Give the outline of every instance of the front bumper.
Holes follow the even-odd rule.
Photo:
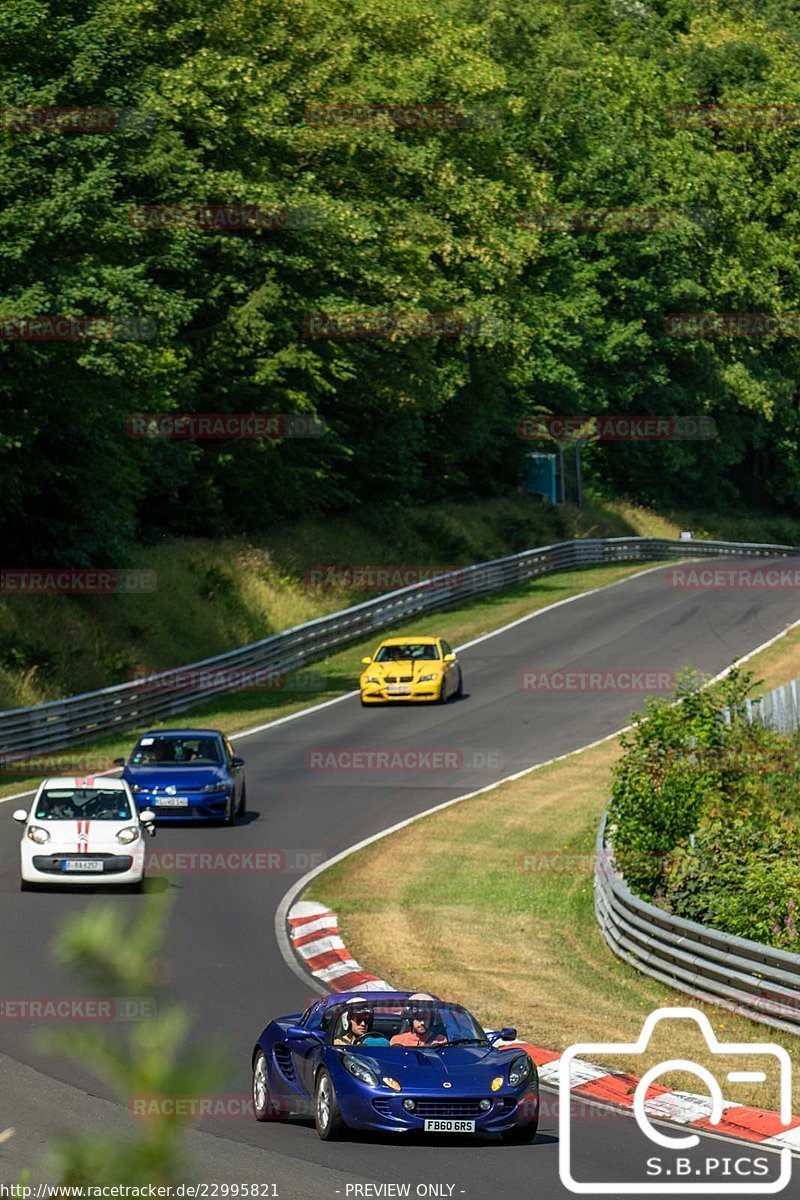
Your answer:
[[[414,684],[409,693],[403,694],[388,691],[386,686],[372,684],[361,686],[361,701],[367,704],[396,703],[435,702],[439,699],[441,692],[441,680],[418,684]]]
[[[518,1126],[528,1125],[538,1117],[539,1098],[537,1093],[528,1091],[522,1094],[502,1093],[489,1093],[443,1098],[439,1091],[434,1095],[420,1090],[397,1093],[360,1087],[337,1097],[342,1115],[347,1124],[352,1128],[388,1132],[410,1132],[425,1133],[425,1119],[475,1120],[474,1133],[500,1133]],[[410,1097],[416,1101],[417,1111],[410,1113],[403,1108],[403,1100]],[[479,1109],[481,1099],[490,1099],[491,1108],[484,1112]]]
[[[21,851],[20,875],[23,882],[48,884],[54,886],[63,884],[89,886],[100,884],[117,885],[140,882],[144,877],[144,846],[135,846],[132,850],[123,846],[113,850],[105,848],[101,851],[76,852],[68,849],[55,850],[37,846],[30,850],[24,845]],[[86,870],[84,864],[102,862],[102,870]]]
[[[189,804],[178,806],[157,803],[165,797],[149,795],[145,793],[135,793],[134,798],[138,812],[148,809],[155,813],[157,822],[165,820],[222,820],[226,814],[230,791],[210,794],[186,793],[184,797]]]

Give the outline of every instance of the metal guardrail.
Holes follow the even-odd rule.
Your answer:
[[[800,554],[800,548],[783,545],[676,540],[634,537],[610,539],[578,539],[532,549],[496,560],[469,566],[364,602],[224,654],[161,673],[173,681],[160,684],[158,678],[121,684],[31,707],[0,712],[0,753],[4,762],[33,753],[65,748],[114,732],[145,726],[214,696],[246,687],[248,673],[295,672],[343,647],[413,617],[554,573],[593,565],[678,558],[735,556],[770,557]]]
[[[613,852],[606,840],[607,812],[598,831],[595,864],[595,912],[603,937],[613,952],[638,970],[677,990],[783,1031],[800,1035],[800,955],[759,944],[677,917],[635,896],[613,865]],[[782,733],[800,729],[799,680],[794,680],[746,704],[746,719],[760,721]]]

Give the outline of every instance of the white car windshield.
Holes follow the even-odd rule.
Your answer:
[[[132,814],[126,793],[120,789],[88,788],[60,788],[44,790],[36,803],[35,820],[104,820],[115,821],[132,819]]]

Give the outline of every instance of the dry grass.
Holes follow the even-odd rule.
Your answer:
[[[399,987],[419,989],[460,1000],[494,1026],[513,1023],[534,1043],[557,1052],[576,1042],[635,1042],[645,1016],[660,1006],[705,1007],[628,967],[607,950],[593,914],[592,866],[596,829],[607,798],[611,767],[621,752],[616,738],[420,821],[351,857],[319,877],[306,894],[336,909],[347,945],[362,964]],[[799,1040],[707,1005],[705,1010],[720,1041],[778,1042],[794,1057],[800,1050]],[[652,1044],[660,1059],[689,1058],[714,1070],[714,1060],[695,1031],[669,1022]],[[725,1085],[725,1095],[737,1102],[775,1109],[780,1101],[775,1077],[766,1085]],[[771,672],[784,680],[797,663],[797,639],[783,639],[784,657],[769,650]],[[672,1074],[659,1082],[691,1091],[705,1090],[695,1076]],[[629,1060],[601,1057],[602,1062],[642,1074]],[[794,1081],[794,1111],[800,1111],[800,1080]],[[762,674],[761,655],[752,664]],[[547,871],[546,854],[556,855]]]

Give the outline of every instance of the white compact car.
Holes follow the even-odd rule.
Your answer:
[[[86,884],[112,884],[139,891],[144,880],[146,835],[155,833],[155,814],[148,810],[138,812],[127,783],[117,778],[54,777],[43,781],[29,810],[17,809],[12,817],[25,825],[20,847],[22,891],[33,885]]]

